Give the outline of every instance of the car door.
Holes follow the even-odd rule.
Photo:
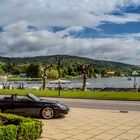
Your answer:
[[[12,108],[11,107],[12,101],[12,97],[9,95],[7,95],[1,99],[0,102],[0,107],[2,112],[10,112]]]
[[[36,110],[37,106],[36,102],[32,100],[26,96],[17,95],[16,100],[12,102],[12,106],[13,110],[12,110],[14,114],[26,116],[35,116],[33,115],[37,114],[37,108]]]

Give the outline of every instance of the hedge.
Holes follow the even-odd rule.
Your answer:
[[[0,140],[34,140],[40,137],[40,136],[42,132],[42,122],[36,119],[28,118],[26,118],[22,116],[16,116],[16,115],[0,113],[0,119],[2,127],[1,125],[0,128]]]
[[[0,126],[0,140],[16,140],[17,138],[17,134],[18,136],[17,132],[18,134],[18,127],[15,125],[8,125],[6,126]]]

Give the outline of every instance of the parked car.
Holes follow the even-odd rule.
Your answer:
[[[69,107],[61,102],[48,100],[42,99],[38,97],[33,94],[30,93],[25,96],[16,94],[8,95],[4,95],[4,96],[0,98],[0,106],[1,112],[5,113],[9,113],[26,116],[30,116],[30,117],[34,116],[38,116],[45,119],[49,119],[60,116],[67,114],[68,114],[69,110]]]

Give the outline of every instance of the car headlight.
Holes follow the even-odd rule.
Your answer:
[[[57,104],[60,108],[64,110],[68,108],[64,105],[59,103],[58,103]]]

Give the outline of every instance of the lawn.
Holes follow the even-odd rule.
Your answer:
[[[69,98],[76,98],[85,99],[83,98],[88,99],[105,99],[122,100],[140,100],[140,92],[103,92],[89,91],[85,92],[81,91],[61,91],[61,93],[60,97]],[[24,95],[28,93],[32,93],[38,96],[45,97],[58,97],[58,91],[54,90],[8,90],[2,89],[4,90],[0,90],[0,94],[11,94],[15,93]]]
[[[11,77],[6,80],[11,81],[42,81],[42,78],[27,78],[15,77]]]

